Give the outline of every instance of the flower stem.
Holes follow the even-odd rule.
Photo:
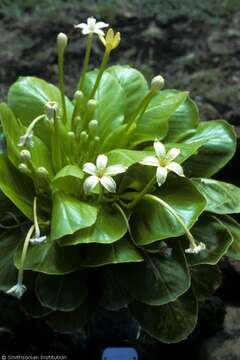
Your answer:
[[[108,62],[110,54],[109,51],[105,50],[105,51],[102,62],[100,66],[100,67],[96,81],[94,87],[90,96],[90,99],[93,99],[95,95],[97,89],[101,80],[102,76]]]
[[[19,267],[18,278],[18,282],[19,284],[23,284],[23,279],[24,265],[28,249],[29,243],[35,227],[36,226],[32,225],[29,230],[25,239],[24,242],[21,258],[20,269]]]
[[[189,231],[187,227],[182,219],[170,205],[160,198],[156,196],[149,194],[145,194],[144,197],[153,201],[155,201],[159,203],[167,209],[177,220],[181,225],[183,228],[189,241],[191,246],[194,247],[196,246],[196,243],[194,238],[190,231]]]
[[[63,118],[65,125],[67,122],[67,117],[66,106],[64,81],[64,49],[59,49],[58,52],[58,75],[59,87],[61,95],[61,100],[63,112]]]
[[[146,185],[143,189],[136,197],[131,203],[126,206],[127,208],[131,209],[143,198],[145,194],[149,191],[156,181],[156,177],[154,176]]]
[[[91,51],[93,39],[93,34],[91,33],[88,35],[86,49],[84,60],[83,67],[80,79],[78,84],[78,90],[82,90],[84,83],[85,75],[87,71],[89,64]]]

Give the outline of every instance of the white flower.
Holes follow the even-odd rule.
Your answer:
[[[34,144],[33,139],[33,133],[32,131],[29,133],[27,133],[21,136],[20,136],[18,145],[19,147],[23,147],[26,143],[27,144],[32,147],[33,147]]]
[[[197,254],[203,250],[207,249],[206,248],[206,245],[203,243],[201,242],[197,245],[193,245],[189,247],[191,248],[185,249],[185,253],[190,254]]]
[[[83,185],[85,193],[90,193],[99,182],[108,192],[116,192],[116,184],[112,177],[118,174],[125,172],[127,168],[122,165],[114,165],[107,167],[108,157],[102,154],[98,156],[96,161],[96,165],[90,162],[85,163],[83,167],[83,171],[90,175],[92,175],[85,180]]]
[[[160,141],[156,139],[154,142],[154,147],[156,155],[157,156],[148,156],[146,157],[141,161],[140,162],[142,165],[153,166],[157,167],[156,176],[157,182],[160,187],[165,181],[167,177],[168,172],[171,171],[175,172],[176,174],[180,176],[184,176],[183,171],[183,169],[181,165],[177,163],[172,161],[173,160],[180,154],[180,149],[175,148],[171,148],[167,153],[165,147]]]
[[[104,31],[101,29],[109,26],[110,25],[104,22],[97,22],[95,18],[93,17],[91,17],[87,19],[87,23],[81,23],[77,25],[75,25],[75,28],[79,28],[82,30],[82,34],[85,35],[96,33],[98,36],[104,36]]]
[[[15,285],[6,292],[6,293],[15,297],[19,299],[22,297],[22,296],[26,291],[27,290],[26,286],[20,283],[18,283]]]

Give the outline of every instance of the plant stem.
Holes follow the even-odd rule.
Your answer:
[[[182,219],[170,205],[163,200],[156,196],[149,194],[145,194],[144,197],[146,198],[157,202],[164,206],[170,213],[172,213],[179,223],[180,223],[184,230],[187,236],[192,247],[195,247],[196,245],[195,240],[193,236],[187,227]]]
[[[66,103],[65,97],[64,82],[64,49],[59,49],[58,52],[58,75],[59,87],[61,95],[61,99],[63,112],[63,118],[65,125],[67,122]]]
[[[142,199],[145,194],[149,191],[156,181],[156,177],[154,176],[146,185],[143,189],[136,197],[133,201],[134,202],[132,202],[126,206],[127,208],[131,209]]]
[[[20,269],[19,267],[18,278],[18,282],[19,284],[23,284],[23,279],[24,265],[28,249],[29,243],[35,227],[36,226],[32,225],[29,230],[25,239],[24,242],[21,258]]]
[[[83,68],[81,74],[80,80],[79,81],[78,90],[82,90],[84,83],[85,75],[87,71],[89,64],[91,51],[93,39],[93,35],[94,34],[90,33],[87,38],[87,42],[85,55],[84,59]]]
[[[104,71],[108,62],[110,54],[109,51],[105,50],[102,62],[100,66],[100,67],[96,81],[94,87],[90,96],[90,99],[93,99],[95,95],[97,89],[102,77]]]

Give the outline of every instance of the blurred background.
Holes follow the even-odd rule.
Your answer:
[[[132,65],[142,71],[149,80],[155,75],[160,74],[166,78],[166,88],[189,90],[200,109],[202,119],[207,120],[223,118],[236,127],[238,134],[240,127],[240,0],[105,0],[99,1],[95,0],[0,0],[0,101],[6,99],[9,85],[22,75],[35,75],[57,84],[56,36],[60,31],[68,34],[70,42],[66,52],[65,67],[66,86],[68,95],[72,96],[81,68],[86,40],[72,25],[85,21],[87,17],[92,16],[108,23],[122,34],[122,41],[119,48],[112,53],[111,62]],[[223,272],[223,285],[214,296],[201,306],[200,311],[199,323],[195,332],[187,341],[180,344],[167,346],[153,341],[147,337],[142,339],[141,359],[159,359],[161,354],[167,351],[168,359],[177,354],[178,360],[198,358],[204,360],[240,360],[240,298],[236,289],[240,280],[240,263],[224,260],[221,265]],[[89,344],[80,333],[70,337],[54,334],[40,324],[26,319],[17,306],[16,301],[2,295],[0,301],[0,352],[14,347],[18,352],[39,353],[40,349],[47,349],[50,353],[67,354],[69,358],[76,355],[80,359],[100,359],[101,349],[110,344],[118,344],[128,328],[128,339],[134,338],[134,331],[122,314],[114,325],[108,317],[103,320],[108,323],[108,329],[102,327],[101,317],[92,332],[94,336]],[[230,163],[217,177],[239,184],[239,154]],[[100,63],[103,50],[100,43],[95,41],[93,67]]]

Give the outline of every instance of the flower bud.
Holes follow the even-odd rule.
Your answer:
[[[69,131],[67,134],[69,139],[72,140],[76,139],[75,138],[75,133],[73,131]]]
[[[46,178],[48,176],[48,172],[46,168],[44,167],[38,167],[37,172],[37,174],[43,178]]]
[[[160,75],[156,76],[152,79],[151,84],[151,89],[152,91],[156,91],[161,90],[164,86],[165,82],[164,78]]]
[[[95,110],[97,106],[97,101],[94,99],[90,99],[87,103],[87,109],[92,112],[95,111]]]
[[[78,90],[74,93],[74,100],[78,101],[79,100],[83,100],[84,96],[82,91]]]
[[[25,163],[21,163],[18,165],[18,169],[21,173],[25,174],[29,174],[30,171],[28,167]]]
[[[97,131],[98,125],[98,121],[96,120],[91,120],[88,125],[90,134],[93,136],[95,136]]]
[[[24,162],[29,160],[31,159],[31,155],[30,151],[29,151],[25,149],[20,152],[20,156],[22,160],[23,162],[24,160]]]
[[[58,34],[57,39],[57,43],[59,50],[64,51],[64,50],[66,47],[68,42],[68,38],[67,35],[61,32],[61,33]]]
[[[84,144],[86,144],[88,140],[88,135],[86,131],[82,131],[80,134],[80,141]]]

